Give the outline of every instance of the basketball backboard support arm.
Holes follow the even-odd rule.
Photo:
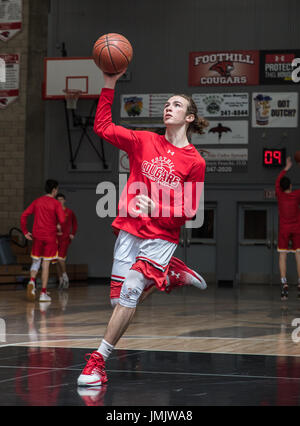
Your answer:
[[[68,141],[70,160],[71,167],[73,170],[77,170],[76,161],[77,157],[79,153],[84,138],[86,138],[91,146],[95,152],[97,156],[102,163],[103,169],[107,170],[108,168],[105,155],[103,140],[99,137],[100,145],[100,151],[98,150],[93,141],[88,133],[88,128],[94,120],[95,113],[95,109],[97,105],[97,101],[94,101],[90,111],[89,116],[85,117],[81,116],[74,111],[67,108],[67,103],[65,100],[65,112],[67,129],[68,137]],[[80,127],[82,131],[76,148],[74,153],[73,146],[73,141],[71,128],[70,121],[70,114],[72,114],[72,121],[74,127]]]

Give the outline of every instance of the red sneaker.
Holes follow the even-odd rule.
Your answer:
[[[102,355],[99,352],[95,351],[91,354],[87,354],[86,353],[86,357],[90,355],[90,357],[84,369],[79,377],[77,382],[78,386],[99,386],[106,383],[108,381],[107,376],[105,370],[105,362]]]
[[[169,282],[165,291],[169,294],[174,288],[188,285],[192,285],[203,290],[207,289],[207,285],[203,277],[193,270],[187,267],[184,262],[177,258],[173,256],[171,259],[169,266],[168,279]]]

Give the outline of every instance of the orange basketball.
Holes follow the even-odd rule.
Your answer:
[[[297,163],[300,163],[300,151],[296,151],[294,154],[294,158]]]
[[[95,43],[93,49],[93,57],[96,64],[103,72],[110,74],[116,74],[126,69],[131,61],[133,56],[133,49],[130,42],[126,38],[120,34],[114,33],[109,33],[101,36]]]

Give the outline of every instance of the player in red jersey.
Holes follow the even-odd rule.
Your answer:
[[[63,224],[65,219],[65,215],[61,205],[55,198],[58,192],[58,182],[54,180],[47,180],[45,187],[46,194],[32,202],[29,207],[25,210],[21,216],[21,228],[23,233],[27,239],[33,241],[31,255],[33,259],[30,274],[30,280],[27,286],[27,296],[29,300],[34,301],[36,294],[36,289],[35,282],[42,260],[42,288],[39,300],[41,302],[50,302],[51,298],[47,293],[47,287],[49,275],[49,268],[51,261],[57,258],[58,253],[57,232],[57,224]],[[32,233],[28,231],[27,224],[27,220],[30,215],[34,215],[34,219]]]
[[[287,254],[291,252],[295,253],[295,257],[296,261],[298,278],[298,290],[300,290],[300,211],[299,207],[300,201],[300,190],[292,190],[291,180],[286,175],[286,173],[292,166],[291,156],[286,159],[286,166],[277,177],[275,186],[278,205],[279,226],[278,237],[279,267],[281,279],[281,299],[285,301],[288,297],[288,285],[286,275],[286,270]],[[292,248],[289,248],[289,242],[292,241]]]
[[[122,252],[127,250],[136,257],[123,283],[119,301],[114,310],[103,339],[97,351],[92,353],[77,382],[79,386],[98,386],[107,382],[105,362],[130,323],[141,295],[154,284],[161,291],[166,290],[168,283],[167,278],[170,261],[179,241],[180,228],[188,220],[195,216],[203,187],[205,171],[205,161],[189,141],[192,132],[202,133],[209,123],[198,117],[196,105],[191,98],[185,95],[174,95],[166,103],[164,109],[164,123],[166,127],[165,136],[145,131],[134,131],[115,125],[112,121],[111,109],[114,97],[115,84],[123,73],[111,76],[104,74],[105,85],[101,93],[96,114],[94,129],[98,135],[118,148],[127,152],[130,164],[130,173],[128,181],[120,199],[117,217],[112,226],[120,232],[115,245],[113,271],[115,262],[122,262]]]
[[[69,287],[69,280],[66,269],[66,261],[68,249],[70,244],[74,238],[78,228],[78,224],[76,216],[74,212],[66,206],[66,198],[64,194],[60,193],[55,197],[61,204],[65,214],[65,220],[64,224],[60,226],[57,236],[58,236],[58,256],[56,266],[57,264],[57,271],[59,279],[59,287],[60,289],[64,288],[65,289]]]

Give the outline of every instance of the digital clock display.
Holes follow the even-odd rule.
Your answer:
[[[268,167],[285,167],[286,163],[286,149],[284,148],[280,149],[268,148],[264,148],[263,151],[263,166]]]

